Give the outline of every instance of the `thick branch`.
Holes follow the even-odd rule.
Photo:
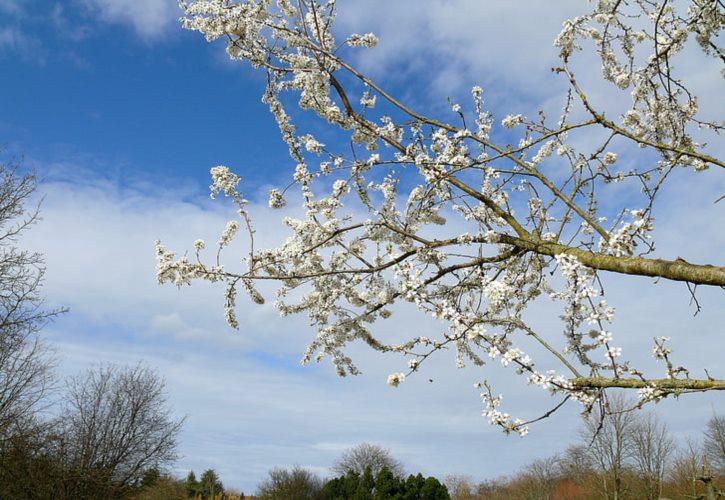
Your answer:
[[[629,389],[652,388],[666,391],[689,390],[725,390],[725,380],[707,379],[630,379],[599,378],[593,377],[589,378],[583,377],[570,380],[575,390],[614,388],[625,388]]]
[[[720,266],[691,264],[681,259],[672,261],[625,256],[621,257],[597,253],[556,243],[530,240],[508,235],[500,235],[499,241],[513,246],[540,254],[553,256],[564,253],[575,256],[584,265],[594,269],[633,275],[656,277],[677,281],[682,281],[700,285],[725,286],[725,267]]]

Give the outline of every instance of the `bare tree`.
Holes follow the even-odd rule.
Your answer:
[[[474,491],[476,486],[472,478],[464,475],[454,475],[452,474],[445,477],[444,483],[450,494],[452,500],[476,500],[478,497]]]
[[[675,448],[675,443],[665,424],[659,421],[655,414],[649,413],[642,415],[638,415],[629,435],[631,442],[631,457],[646,492],[646,498],[653,500],[660,498],[662,489],[662,484]]]
[[[85,374],[71,379],[68,385],[67,406],[64,417],[64,433],[67,449],[65,458],[69,468],[76,476],[75,484],[80,496],[116,498],[123,495],[129,487],[140,481],[146,471],[152,468],[159,469],[176,459],[177,437],[184,419],[174,419],[167,403],[164,383],[157,373],[149,368],[140,364],[133,368],[124,368],[108,365],[88,370]]]
[[[65,483],[67,479],[67,471],[64,467],[63,457],[65,442],[56,421],[44,421],[37,418],[18,426],[14,426],[13,430],[3,442],[0,457],[0,498],[17,498],[42,500],[51,498],[55,500],[72,500],[65,492]]]
[[[708,422],[704,437],[704,449],[709,461],[710,465],[714,468],[721,471],[725,471],[725,416],[715,414]]]
[[[596,474],[597,465],[594,461],[587,445],[576,445],[568,447],[562,456],[559,465],[562,475],[572,481],[580,488],[591,490],[599,490],[599,482],[594,483],[593,478]]]
[[[561,478],[560,456],[554,456],[538,459],[526,466],[522,472],[517,478],[519,485],[518,487],[521,493],[522,500],[549,500],[556,486],[557,481]]]
[[[20,239],[39,219],[39,204],[26,208],[37,188],[35,176],[31,173],[22,174],[18,163],[0,163],[0,496],[4,498],[61,498],[62,470],[58,456],[61,442],[54,422],[45,421],[39,413],[48,402],[47,397],[54,384],[53,370],[55,361],[48,347],[39,336],[39,330],[64,309],[46,309],[40,292],[45,271],[42,254],[22,249]]]
[[[384,81],[375,81],[357,67],[354,52],[377,45],[375,34],[342,34],[336,31],[336,2],[316,0],[242,1],[191,0],[183,3],[183,27],[201,32],[209,40],[223,39],[230,58],[245,60],[268,75],[263,99],[276,119],[295,166],[290,184],[270,191],[270,208],[283,208],[290,192],[298,190],[304,216],[284,218],[291,235],[276,248],[259,248],[239,176],[223,165],[212,168],[212,194],[230,197],[242,219],[230,221],[209,259],[202,240],[195,241],[196,256],[178,255],[157,244],[157,280],[182,286],[198,279],[226,283],[225,312],[229,326],[238,327],[235,306],[239,289],[259,304],[265,300],[254,284],[262,280],[279,282],[277,306],[282,314],[306,313],[318,331],[304,355],[303,361],[331,359],[340,374],[359,372],[344,348],[358,339],[380,353],[397,353],[407,358],[388,380],[394,386],[421,368],[432,355],[455,347],[457,366],[496,358],[525,377],[527,382],[591,408],[606,387],[636,389],[643,404],[673,393],[724,389],[725,381],[674,364],[665,336],[654,339],[655,354],[667,371],[667,377],[640,368],[617,346],[614,308],[603,299],[608,273],[682,282],[684,295],[698,287],[725,287],[725,267],[719,262],[697,264],[679,256],[658,254],[653,239],[656,212],[662,205],[681,206],[682,201],[664,187],[712,168],[711,176],[722,175],[725,161],[717,156],[724,125],[700,111],[718,103],[695,93],[681,64],[697,52],[709,77],[719,81],[723,60],[717,40],[722,18],[722,1],[598,1],[565,23],[553,42],[560,52],[554,69],[565,85],[555,117],[537,108],[495,117],[487,108],[482,87],[472,86],[470,99],[430,113],[400,100]],[[374,324],[396,313],[395,304],[409,302],[421,313],[446,322],[447,328],[434,338],[413,334],[400,339]],[[523,313],[544,294],[560,305],[563,341],[550,338]],[[527,433],[526,423],[500,410],[501,399],[488,390],[483,397],[488,419],[508,432]],[[239,269],[221,265],[219,255],[241,229],[246,230],[249,251]],[[601,86],[577,74],[578,63],[593,59],[601,63]],[[539,371],[550,360],[558,364],[557,371]],[[679,255],[687,255],[687,241]]]
[[[63,310],[45,310],[40,290],[45,272],[42,254],[20,249],[18,240],[39,218],[38,207],[27,211],[25,205],[36,190],[36,179],[32,174],[20,175],[16,165],[0,164],[0,439],[5,439],[14,426],[31,420],[53,379],[52,371],[54,363],[45,344],[37,336],[38,331],[51,319]]]
[[[607,499],[618,500],[622,498],[624,493],[623,477],[632,454],[632,443],[631,436],[637,421],[637,415],[627,410],[631,405],[621,394],[616,393],[607,398],[606,407],[598,408],[586,419],[580,436],[588,446],[588,451],[599,472],[601,479],[602,492]]]
[[[337,475],[342,476],[352,471],[362,475],[365,471],[365,469],[369,467],[373,476],[376,476],[381,469],[385,467],[389,469],[395,477],[402,477],[406,474],[402,463],[393,457],[390,450],[378,445],[367,443],[362,443],[344,451],[340,457],[334,464],[331,469]]]
[[[321,478],[306,469],[296,466],[290,469],[275,468],[269,471],[268,476],[258,487],[255,497],[264,500],[316,500],[322,498],[322,494],[323,482]]]

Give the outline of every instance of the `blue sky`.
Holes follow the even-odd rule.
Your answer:
[[[251,492],[270,467],[299,464],[322,474],[343,449],[365,440],[387,446],[411,471],[439,476],[457,472],[481,479],[510,473],[535,458],[547,456],[576,441],[577,407],[566,408],[558,419],[543,422],[525,439],[506,437],[481,418],[477,391],[471,385],[481,377],[473,370],[455,370],[452,359],[435,360],[426,372],[395,390],[384,385],[387,374],[400,369],[400,359],[381,358],[354,347],[364,376],[339,380],[328,363],[300,368],[298,361],[313,333],[304,317],[279,318],[273,308],[240,304],[241,332],[232,332],[223,324],[221,290],[203,284],[181,291],[155,284],[153,243],[158,237],[180,252],[198,238],[215,241],[234,209],[208,199],[209,167],[226,163],[242,175],[264,238],[282,235],[276,214],[264,210],[266,186],[285,180],[293,167],[273,120],[260,100],[264,79],[245,64],[226,62],[222,47],[178,28],[176,3],[165,0],[72,0],[68,1],[0,0],[0,142],[7,156],[21,156],[40,176],[44,219],[24,241],[46,254],[48,272],[45,290],[50,304],[70,306],[70,312],[47,328],[46,336],[56,347],[63,376],[101,361],[133,364],[141,359],[156,367],[167,380],[171,402],[178,415],[187,415],[175,474],[215,467],[226,484]],[[549,72],[555,53],[551,42],[563,20],[577,13],[580,2],[561,2],[554,11],[546,1],[531,2],[526,13],[502,2],[428,1],[425,10],[412,1],[340,1],[340,30],[378,33],[380,47],[359,56],[358,64],[416,105],[435,112],[448,107],[445,98],[466,96],[472,84],[483,83],[494,111],[520,112],[531,106],[557,107],[559,84]],[[628,304],[618,322],[625,346],[647,351],[652,338],[640,331],[689,332],[674,346],[714,370],[721,365],[723,312],[721,295],[702,291],[703,312],[695,319],[682,288],[664,282],[652,293],[647,281],[610,280],[611,303]],[[687,208],[664,205],[658,234],[663,253],[679,254],[684,240],[694,261],[717,261],[725,242],[722,205],[713,218],[709,202],[725,189],[722,178],[709,174],[671,188]],[[681,403],[666,401],[657,407],[679,435],[695,435],[713,411],[724,411],[722,401],[710,396],[690,396]],[[499,370],[503,387],[514,387],[507,410],[513,414],[542,408],[548,397],[511,381],[511,375]],[[437,325],[405,312],[390,327],[436,332]],[[701,241],[700,234],[711,234],[712,241]]]
[[[273,134],[274,124],[258,96],[262,76],[245,70],[235,71],[223,59],[223,53],[207,45],[196,34],[167,28],[164,22],[157,32],[142,36],[124,22],[104,21],[97,9],[80,1],[63,3],[23,1],[18,3],[17,11],[5,12],[0,48],[0,70],[3,75],[3,112],[1,125],[6,144],[54,161],[60,158],[77,156],[92,157],[90,168],[106,175],[138,174],[200,179],[207,174],[205,166],[221,160],[233,163],[243,162],[260,170],[285,159],[283,149],[278,157],[271,153],[281,141]]]

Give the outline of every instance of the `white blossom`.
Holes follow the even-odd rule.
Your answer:
[[[236,188],[240,180],[239,176],[231,172],[229,168],[225,166],[217,166],[210,169],[210,171],[212,178],[212,183],[210,187],[211,197],[215,198],[218,192],[222,192],[227,196],[233,196],[236,192]]]
[[[398,372],[399,373],[394,373],[389,375],[387,379],[387,384],[391,386],[396,387],[401,383],[404,382],[405,378],[406,378],[404,373]]]
[[[270,208],[277,209],[282,208],[286,205],[286,201],[282,193],[278,189],[274,188],[270,190],[268,204]]]
[[[609,165],[614,164],[617,160],[617,154],[612,152],[606,152],[604,156],[602,160],[602,161],[605,165]]]
[[[516,115],[508,115],[501,121],[502,125],[506,128],[512,128],[517,125],[522,123],[524,118],[520,113]]]
[[[362,35],[358,34],[351,34],[347,40],[347,44],[353,47],[366,47],[371,48],[378,44],[378,40],[377,36],[372,33],[367,33]]]
[[[234,220],[231,220],[227,222],[226,226],[219,239],[218,244],[221,247],[227,246],[235,236],[240,226],[238,221]]]

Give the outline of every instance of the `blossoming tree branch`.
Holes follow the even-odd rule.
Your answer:
[[[268,76],[264,97],[296,165],[290,185],[270,191],[270,208],[284,208],[291,191],[297,189],[305,211],[304,218],[284,218],[291,234],[278,248],[256,248],[255,231],[236,173],[223,165],[212,168],[212,196],[224,195],[236,204],[240,218],[229,222],[211,259],[205,252],[205,242],[196,240],[194,257],[179,256],[157,243],[157,280],[182,286],[198,279],[225,283],[226,321],[236,329],[235,305],[239,289],[259,304],[265,300],[254,285],[264,279],[279,283],[276,305],[281,314],[306,313],[317,332],[302,361],[331,359],[341,375],[359,373],[345,346],[359,339],[376,351],[402,354],[404,369],[389,376],[388,384],[397,385],[422,368],[433,353],[454,351],[456,364],[484,365],[496,359],[532,383],[560,397],[550,414],[568,400],[580,401],[586,410],[602,400],[606,387],[638,390],[640,405],[672,394],[725,389],[725,382],[676,364],[665,337],[654,337],[653,352],[663,368],[658,374],[645,373],[627,361],[614,333],[615,309],[605,301],[601,280],[608,272],[684,282],[688,286],[725,287],[724,266],[655,257],[654,204],[674,171],[700,172],[725,166],[696,134],[720,138],[724,124],[700,118],[698,100],[677,72],[678,56],[695,46],[709,57],[717,73],[725,60],[716,38],[722,27],[722,4],[718,1],[599,0],[590,12],[566,22],[554,42],[559,52],[558,74],[567,84],[558,117],[494,116],[486,107],[483,88],[473,86],[469,102],[451,103],[450,111],[434,117],[411,108],[352,64],[356,51],[372,49],[378,41],[373,33],[340,36],[334,27],[336,2],[307,0],[197,0],[182,4],[184,28],[201,32],[208,40],[225,39],[229,58],[248,61]],[[439,337],[413,336],[402,342],[389,342],[376,326],[394,313],[401,301],[446,324]],[[600,57],[602,82],[625,95],[626,108],[615,112],[598,106],[576,74],[576,61],[582,51]],[[563,338],[539,331],[527,320],[526,308],[544,297],[559,302]],[[501,398],[487,381],[480,384],[487,418],[508,432],[526,433],[530,422],[514,419],[500,409]],[[241,269],[223,268],[218,257],[242,227],[249,249]],[[308,113],[346,139],[327,146],[300,126],[296,117]],[[526,341],[537,343],[537,361],[521,347]],[[539,370],[553,362],[559,370]]]

